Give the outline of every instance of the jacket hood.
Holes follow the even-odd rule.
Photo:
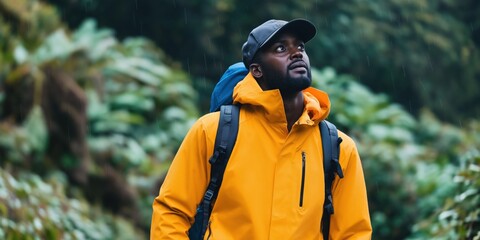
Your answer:
[[[284,109],[283,102],[280,91],[277,89],[273,90],[263,91],[251,73],[248,73],[246,77],[236,85],[233,94],[233,99],[234,103],[239,103],[243,105],[252,105],[255,107],[263,109],[267,118],[274,122],[286,122],[286,117]],[[330,111],[330,101],[327,93],[312,87],[309,87],[303,91],[304,97],[304,111],[302,115],[299,119],[296,124],[306,124],[311,125],[316,124],[327,117]]]

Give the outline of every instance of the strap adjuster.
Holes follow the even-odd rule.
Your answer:
[[[211,198],[212,200],[214,194],[213,190],[209,190],[211,189],[207,190],[204,196],[204,197],[207,201],[211,201]]]

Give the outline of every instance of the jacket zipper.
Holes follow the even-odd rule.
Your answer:
[[[302,175],[301,182],[300,195],[299,206],[302,207],[303,207],[303,199],[304,193],[305,177],[306,159],[306,153],[304,152],[302,152]]]

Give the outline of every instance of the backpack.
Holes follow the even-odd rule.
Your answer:
[[[197,209],[194,223],[189,231],[189,239],[194,240],[200,240],[204,238],[213,206],[223,179],[223,175],[231,153],[236,141],[238,129],[240,105],[222,105],[220,108],[220,117],[213,154],[209,161],[211,165],[211,178],[203,198]],[[324,239],[328,240],[330,225],[330,215],[334,213],[331,187],[336,174],[343,179],[343,173],[339,161],[339,149],[342,139],[338,137],[338,133],[335,125],[325,120],[319,124],[322,139],[323,157],[324,161],[325,191],[324,212],[321,223],[321,229]]]
[[[211,112],[219,111],[222,105],[227,105],[232,104],[233,100],[232,97],[234,88],[238,82],[240,82],[247,75],[249,71],[245,66],[243,62],[238,62],[228,67],[228,68],[215,86],[211,94],[210,111]]]

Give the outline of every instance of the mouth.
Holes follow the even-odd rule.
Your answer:
[[[301,71],[307,71],[308,69],[308,68],[307,64],[303,61],[297,61],[290,64],[289,68],[290,70]]]

